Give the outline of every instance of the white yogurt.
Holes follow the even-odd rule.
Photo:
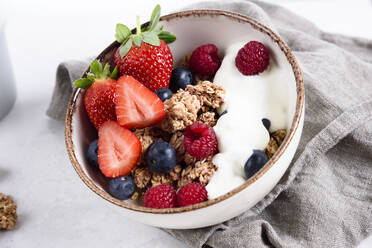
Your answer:
[[[263,72],[254,76],[245,76],[239,72],[235,65],[235,58],[237,53],[246,43],[246,41],[236,43],[227,48],[225,52],[225,56],[220,67],[215,76],[214,83],[223,87],[226,91],[224,102],[220,112],[227,110],[228,112],[220,117],[214,129],[218,139],[219,153],[214,156],[213,162],[218,168],[217,172],[213,175],[210,181],[206,187],[209,199],[213,199],[226,193],[239,186],[245,182],[244,165],[255,149],[264,150],[268,143],[270,138],[268,132],[262,123],[262,119],[267,117],[271,122],[270,130],[276,130],[286,128],[287,124],[286,114],[287,108],[287,96],[285,84],[283,82],[290,80],[288,73],[280,68],[271,55],[270,66]]]

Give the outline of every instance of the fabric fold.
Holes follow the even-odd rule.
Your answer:
[[[63,62],[58,66],[56,74],[56,81],[50,104],[46,113],[50,117],[57,120],[64,120],[65,118],[67,108],[73,89],[72,85],[75,80],[81,77],[84,72],[88,67],[92,59],[88,59],[85,61],[80,61],[74,60]]]

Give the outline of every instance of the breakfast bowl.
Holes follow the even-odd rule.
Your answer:
[[[212,199],[192,205],[162,209],[145,207],[136,201],[130,199],[123,201],[112,197],[108,192],[108,181],[98,170],[90,166],[85,157],[85,152],[92,141],[97,138],[97,131],[91,123],[84,107],[84,90],[76,88],[73,92],[68,107],[65,124],[65,139],[68,153],[73,167],[80,178],[96,195],[110,206],[118,210],[125,216],[146,224],[163,228],[184,229],[205,227],[226,221],[248,210],[265,197],[277,184],[289,166],[297,148],[301,136],[304,118],[304,88],[300,68],[292,52],[282,39],[268,27],[246,16],[236,13],[218,10],[190,10],[167,15],[160,18],[160,23],[164,28],[177,36],[177,40],[169,46],[173,54],[174,64],[178,63],[191,51],[200,45],[212,42],[223,51],[231,44],[245,37],[250,40],[257,40],[264,44],[270,51],[272,60],[287,76],[281,80],[281,86],[284,90],[287,109],[285,118],[287,134],[276,152],[260,170],[242,184],[226,193]],[[112,63],[116,49],[121,45],[117,42],[112,42],[96,59],[102,62]]]

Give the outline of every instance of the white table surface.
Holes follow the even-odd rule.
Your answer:
[[[125,23],[132,28],[135,23],[135,14],[139,14],[144,22],[150,14],[155,2],[146,0],[126,1],[107,0],[103,1],[94,0],[86,1],[71,0],[55,1],[37,0],[33,1],[9,0],[0,0],[0,15],[7,18],[7,39],[17,84],[18,94],[17,102],[8,116],[0,122],[0,191],[13,195],[18,205],[19,223],[14,231],[0,233],[0,248],[25,247],[152,247],[187,247],[161,230],[125,218],[110,208],[84,185],[72,168],[68,159],[64,143],[63,124],[49,119],[45,113],[53,88],[56,67],[60,61],[71,59],[80,59],[96,54],[114,39],[114,27],[117,22]],[[372,39],[372,6],[369,0],[346,1],[316,0],[281,0],[276,2],[295,11],[300,15],[307,17],[324,29],[328,31],[364,37]],[[158,0],[165,14],[198,0],[184,1]],[[362,248],[372,247],[372,237],[358,246]]]

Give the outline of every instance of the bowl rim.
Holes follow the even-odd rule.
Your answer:
[[[216,198],[200,203],[183,207],[170,208],[160,209],[150,208],[121,201],[113,197],[96,185],[86,174],[82,168],[75,155],[72,137],[72,117],[76,108],[76,100],[81,90],[76,88],[73,91],[68,105],[65,122],[65,141],[68,154],[72,164],[75,170],[84,183],[95,193],[109,202],[126,209],[144,213],[161,214],[172,214],[181,213],[204,208],[214,205],[235,195],[243,190],[263,176],[277,161],[285,151],[299,126],[304,106],[304,88],[301,70],[295,57],[289,47],[278,35],[265,25],[247,16],[237,13],[223,10],[205,9],[196,9],[177,12],[160,17],[160,21],[168,21],[173,19],[182,18],[193,16],[207,16],[212,17],[219,16],[223,16],[237,22],[250,24],[252,28],[264,33],[270,37],[274,43],[276,43],[285,55],[292,68],[296,82],[296,88],[297,94],[295,115],[292,122],[290,130],[277,152],[273,156],[254,176],[248,179],[245,183],[225,194]],[[115,41],[101,52],[96,59],[101,59],[111,50],[119,44]]]

